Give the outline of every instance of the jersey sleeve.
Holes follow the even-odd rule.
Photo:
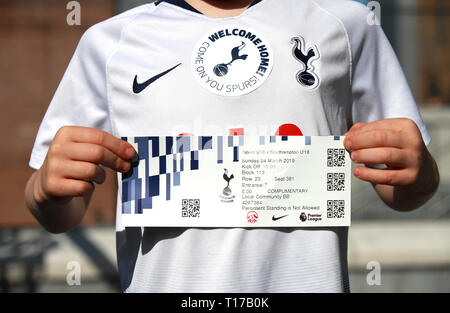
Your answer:
[[[408,118],[414,121],[420,129],[424,142],[428,145],[431,140],[430,136],[423,121],[418,108],[396,55],[393,49],[381,27],[368,22],[370,10],[358,3],[352,4],[355,8],[353,18],[348,20],[346,24],[352,55],[352,93],[353,97],[352,116],[353,123],[360,122],[371,122],[376,120],[392,118]]]
[[[43,163],[49,147],[57,131],[63,126],[82,126],[100,129],[110,133],[113,133],[113,122],[110,116],[107,89],[107,63],[111,55],[117,50],[120,43],[122,32],[136,17],[151,12],[156,6],[152,3],[142,5],[110,18],[89,28],[83,35],[48,108],[39,128],[31,154],[29,165],[35,169],[39,169]]]
[[[88,30],[81,39],[48,108],[39,128],[32,151],[29,163],[30,167],[36,169],[40,168],[44,160],[49,147],[57,131],[63,126],[83,126],[96,128],[111,132],[111,125],[107,106],[106,81],[104,63],[102,55],[98,53],[93,41],[96,37],[94,32]]]

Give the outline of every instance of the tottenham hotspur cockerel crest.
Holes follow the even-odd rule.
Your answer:
[[[316,46],[306,48],[305,40],[301,37],[294,37],[290,40],[293,45],[292,53],[295,59],[300,62],[304,66],[301,70],[296,73],[296,78],[299,83],[303,86],[309,89],[315,89],[319,84],[319,78],[315,72],[313,62],[319,59],[320,57],[318,50]]]

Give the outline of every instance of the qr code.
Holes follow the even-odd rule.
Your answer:
[[[344,191],[345,189],[345,173],[327,173],[327,191]]]
[[[200,217],[200,199],[183,199],[182,202],[182,217]]]
[[[330,167],[344,167],[345,165],[345,149],[334,148],[331,148],[327,149],[327,166]]]
[[[345,201],[343,200],[328,200],[327,203],[327,218],[344,218],[345,212]]]

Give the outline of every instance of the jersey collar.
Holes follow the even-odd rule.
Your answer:
[[[155,4],[156,5],[157,5],[163,2],[167,2],[168,3],[182,8],[199,14],[203,14],[189,4],[183,0],[159,0],[154,2]],[[258,3],[262,1],[263,0],[255,0],[250,4],[249,8]]]

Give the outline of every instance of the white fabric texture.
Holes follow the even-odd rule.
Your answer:
[[[91,27],[82,38],[41,124],[31,156],[30,166],[39,170],[56,131],[63,125],[74,125],[100,128],[118,137],[127,136],[172,135],[191,133],[198,135],[224,135],[231,128],[245,128],[245,134],[272,135],[279,125],[290,123],[297,125],[305,135],[343,135],[355,122],[367,122],[394,117],[410,118],[418,124],[427,145],[430,139],[397,59],[381,28],[367,24],[366,18],[369,11],[361,4],[345,0],[262,0],[237,17],[214,19],[167,2],[143,5]],[[128,292],[349,292],[347,264],[347,228],[268,228],[258,229],[230,228],[207,229],[189,228],[123,228],[120,221],[121,193],[118,193],[117,240],[118,262],[123,289]],[[225,97],[212,94],[200,86],[193,76],[190,64],[194,46],[211,29],[215,29],[221,25],[237,25],[261,32],[270,43],[274,53],[274,66],[271,74],[261,87],[250,93],[239,97]],[[321,56],[313,65],[321,83],[317,89],[309,90],[298,83],[294,75],[303,67],[293,56],[291,38],[296,36],[304,38],[308,47],[316,46]],[[182,64],[138,94],[132,93],[133,77],[145,80],[178,64]]]

